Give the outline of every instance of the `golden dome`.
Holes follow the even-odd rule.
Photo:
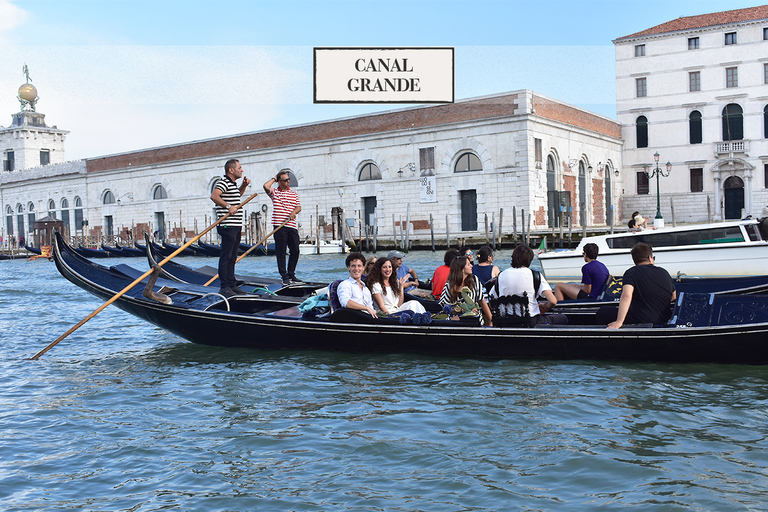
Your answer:
[[[31,83],[27,83],[20,86],[18,90],[19,98],[28,102],[33,103],[37,98],[37,89]]]

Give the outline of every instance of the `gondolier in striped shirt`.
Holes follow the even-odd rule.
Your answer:
[[[221,294],[227,297],[246,293],[237,286],[234,269],[242,233],[243,217],[242,210],[237,209],[241,202],[241,197],[251,181],[247,177],[243,177],[243,170],[238,160],[230,159],[225,164],[225,175],[216,184],[210,198],[215,204],[218,219],[229,213],[231,215],[216,227],[221,239],[221,250],[218,268]],[[236,181],[242,177],[242,184],[238,187]]]
[[[275,251],[278,268],[283,284],[302,283],[295,277],[295,272],[298,262],[300,249],[296,218],[301,209],[301,205],[298,195],[290,186],[290,177],[287,170],[282,170],[275,177],[264,183],[263,188],[273,201],[272,222],[273,228],[278,230],[274,233]],[[286,247],[290,252],[286,268]],[[277,229],[285,220],[289,220],[282,228]],[[276,182],[278,187],[272,188]]]

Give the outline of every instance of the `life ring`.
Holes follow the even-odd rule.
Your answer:
[[[267,212],[268,208],[269,207],[265,204],[263,204],[261,208],[262,212],[265,213]]]

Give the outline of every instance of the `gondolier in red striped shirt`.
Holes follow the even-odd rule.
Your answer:
[[[294,276],[299,257],[300,249],[296,218],[301,209],[301,205],[298,195],[290,186],[290,177],[288,171],[283,170],[263,185],[265,191],[273,201],[272,222],[273,228],[277,228],[288,218],[288,222],[274,233],[275,249],[278,268],[283,284],[302,283]],[[290,251],[286,269],[286,247]],[[272,188],[276,182],[278,187]]]

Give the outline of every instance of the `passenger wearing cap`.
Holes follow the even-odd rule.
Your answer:
[[[404,253],[396,250],[393,250],[388,253],[387,258],[393,262],[398,280],[410,275],[410,279],[406,281],[403,288],[405,292],[411,290],[416,286],[418,286],[418,279],[415,270],[403,264]]]

